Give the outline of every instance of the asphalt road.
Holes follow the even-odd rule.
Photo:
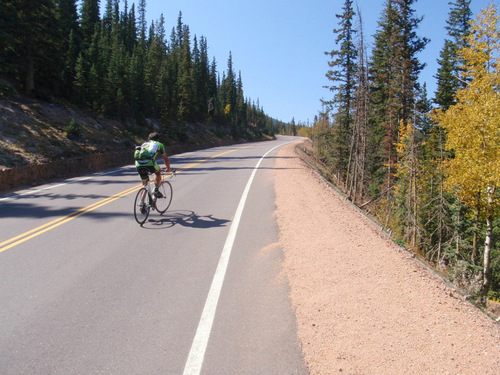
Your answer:
[[[280,274],[281,250],[278,244],[278,229],[273,214],[275,209],[273,175],[274,162],[279,146],[296,139],[281,137],[273,141],[217,148],[171,156],[171,164],[180,171],[172,180],[174,191],[172,205],[164,215],[153,212],[142,228],[134,221],[133,202],[140,179],[132,165],[106,172],[72,179],[20,191],[0,197],[0,374],[270,374],[307,374],[296,333],[296,325],[288,294],[288,284]]]

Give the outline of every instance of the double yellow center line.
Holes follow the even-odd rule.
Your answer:
[[[64,216],[12,238],[0,243],[0,253],[7,250],[44,233],[70,221],[94,210],[132,193],[141,187],[143,185],[139,184],[124,191],[102,200]],[[199,161],[179,169],[177,173],[181,172],[213,159],[224,155],[251,146],[246,146],[239,148],[233,149]]]
[[[0,253],[11,248],[30,239],[46,232],[85,214],[127,195],[138,189],[142,185],[138,185],[88,206],[80,209],[74,212],[26,232],[1,243],[0,244]]]

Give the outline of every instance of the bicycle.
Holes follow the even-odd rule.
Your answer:
[[[172,169],[172,172],[167,172],[162,168],[162,179],[158,188],[159,194],[152,192],[152,186],[154,186],[154,174],[149,173],[149,179],[147,184],[139,189],[135,198],[134,205],[134,213],[135,219],[141,226],[147,219],[151,210],[156,210],[161,215],[168,210],[171,203],[173,195],[173,189],[171,184],[168,180],[172,178],[176,173],[176,169]]]

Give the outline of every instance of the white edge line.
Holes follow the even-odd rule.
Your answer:
[[[239,224],[249,191],[256,173],[261,163],[266,156],[276,148],[285,145],[280,144],[268,151],[257,163],[246,185],[238,206],[222,251],[206,301],[199,323],[184,370],[183,375],[199,375],[200,373],[213,323],[217,306],[232,250]]]
[[[91,179],[93,178],[111,174],[118,172],[123,169],[127,168],[130,166],[125,166],[120,168],[105,172],[100,172],[93,174],[89,176],[67,180],[67,182],[46,186],[48,187],[41,188],[34,190],[28,190],[24,192],[17,194],[13,194],[3,198],[0,198],[0,202],[5,201],[11,199],[22,197],[22,196],[35,194],[45,190],[48,190],[78,182]]]

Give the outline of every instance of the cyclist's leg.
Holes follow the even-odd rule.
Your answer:
[[[139,174],[143,185],[146,185],[148,180],[148,167],[144,166],[139,166],[137,167],[136,167],[138,174]]]
[[[155,187],[158,188],[160,184],[161,180],[161,170],[159,166],[156,162],[154,162],[155,176]]]
[[[137,167],[137,170],[140,176],[142,183],[143,186],[146,186],[148,182],[149,178],[148,174],[149,170],[149,168],[147,167]],[[146,197],[146,191],[144,191],[141,202],[144,202]]]

